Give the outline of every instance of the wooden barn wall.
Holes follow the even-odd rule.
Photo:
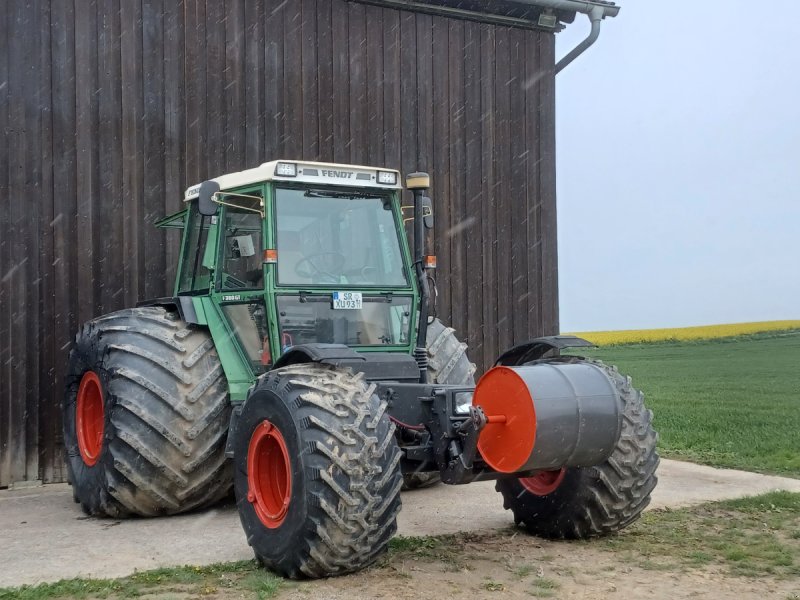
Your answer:
[[[72,338],[82,321],[169,292],[177,257],[177,238],[153,229],[153,221],[180,208],[181,191],[189,184],[279,157],[380,165],[431,172],[436,210],[435,249],[439,259],[437,315],[453,325],[469,345],[471,358],[484,369],[500,351],[528,338],[558,331],[554,158],[554,38],[549,34],[332,0],[10,0],[0,4],[0,434],[0,487],[24,480],[63,481],[60,410],[62,377]]]

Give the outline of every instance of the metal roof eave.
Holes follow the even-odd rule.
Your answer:
[[[514,0],[487,1],[489,0],[347,0],[352,2],[423,13],[520,28],[551,32],[558,32],[564,29],[565,24],[573,22],[577,13],[573,11],[553,10],[557,19],[553,27],[540,23],[539,18],[547,9]]]

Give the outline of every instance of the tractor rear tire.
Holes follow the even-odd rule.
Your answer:
[[[362,374],[353,375],[352,370],[317,364],[296,364],[272,371],[263,376],[244,404],[234,432],[234,486],[240,518],[248,541],[259,561],[267,568],[289,578],[318,578],[352,573],[372,564],[386,548],[396,529],[396,518],[401,506],[400,491],[402,480],[399,464],[401,456],[395,437],[395,428],[386,411],[387,403],[375,394],[375,385],[367,383]]]
[[[177,315],[162,308],[150,307],[120,310],[84,324],[70,353],[63,411],[68,474],[74,497],[87,515],[116,517],[169,515],[211,505],[230,494],[233,470],[223,454],[231,411],[225,378],[210,335],[204,329],[182,322]]]
[[[513,512],[515,523],[521,525],[531,533],[542,537],[560,539],[583,539],[617,532],[637,520],[650,501],[650,495],[657,482],[656,470],[660,461],[656,449],[657,435],[652,426],[652,412],[644,407],[642,392],[632,387],[630,377],[621,375],[617,370],[598,361],[587,361],[601,367],[615,385],[623,403],[621,436],[615,449],[605,462],[593,467],[564,469],[560,471],[542,472],[531,478],[497,480],[496,489],[503,495],[505,508]]]
[[[474,376],[476,365],[470,362],[466,353],[467,345],[457,339],[454,328],[446,327],[439,319],[434,319],[428,324],[427,337],[428,369],[428,381],[433,383],[457,385],[474,386],[475,382]],[[403,491],[426,488],[441,481],[439,472],[418,472],[404,475]]]

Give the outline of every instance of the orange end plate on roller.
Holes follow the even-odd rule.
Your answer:
[[[491,369],[484,374],[477,384],[473,399],[473,405],[481,407],[487,417],[487,424],[481,432],[478,442],[478,448],[481,455],[488,465],[496,471],[504,473],[513,473],[519,471],[527,462],[532,452],[536,437],[536,416],[534,402],[528,387],[524,381],[512,368],[500,366]]]

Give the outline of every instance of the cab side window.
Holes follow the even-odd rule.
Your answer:
[[[233,290],[259,289],[263,287],[263,260],[262,219],[260,214],[244,209],[226,205],[225,210],[222,246],[221,276],[222,290]]]

